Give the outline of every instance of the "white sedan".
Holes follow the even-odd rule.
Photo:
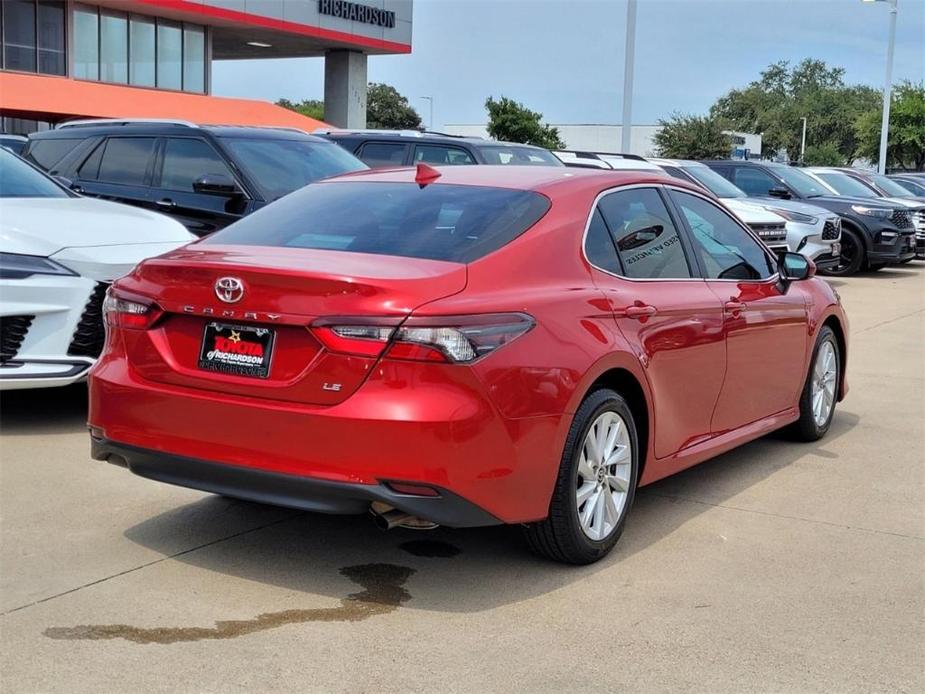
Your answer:
[[[170,251],[195,239],[181,224],[161,214],[111,202],[79,197],[12,153],[0,149],[0,390],[61,386],[82,380],[102,350],[104,339],[101,305],[107,288],[112,281],[128,272],[141,260]]]

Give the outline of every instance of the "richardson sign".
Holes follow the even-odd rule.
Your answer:
[[[318,0],[318,7],[319,13],[352,21],[357,21],[387,28],[395,28],[395,12],[343,0]]]

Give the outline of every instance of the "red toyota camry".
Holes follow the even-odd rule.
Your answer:
[[[349,175],[305,187],[212,236],[143,264],[113,285],[104,304],[108,343],[90,378],[92,454],[147,478],[253,501],[331,513],[373,513],[383,526],[523,524],[529,545],[546,556],[570,563],[594,562],[613,548],[622,531],[637,488],[788,425],[800,440],[818,440],[830,427],[836,402],[844,396],[847,322],[837,295],[799,254],[775,258],[747,227],[699,189],[650,173],[551,168],[421,167]]]

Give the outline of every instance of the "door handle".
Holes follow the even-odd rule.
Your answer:
[[[176,206],[176,203],[170,199],[166,198],[155,202],[156,205],[163,208],[172,208]]]
[[[743,312],[747,310],[747,306],[745,303],[734,300],[729,300],[724,305],[724,309],[728,312],[735,314]]]
[[[657,308],[650,305],[640,305],[636,305],[630,306],[625,309],[625,315],[629,318],[640,319],[657,314]]]

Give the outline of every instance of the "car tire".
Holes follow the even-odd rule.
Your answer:
[[[640,457],[636,427],[631,410],[622,396],[610,389],[598,389],[589,394],[576,412],[564,448],[547,518],[524,526],[526,542],[534,552],[549,559],[570,564],[588,564],[599,560],[609,553],[621,535],[635,495]],[[606,460],[618,461],[607,466]]]
[[[842,364],[839,344],[834,332],[829,326],[823,326],[817,337],[810,366],[799,403],[800,418],[791,426],[791,431],[798,440],[809,442],[821,439],[829,429],[835,412],[842,369]],[[824,407],[824,411],[820,412],[820,404]]]
[[[863,241],[859,233],[852,229],[843,226],[841,236],[841,254],[839,263],[826,269],[824,275],[840,277],[852,275],[858,272],[865,265],[866,255]]]

